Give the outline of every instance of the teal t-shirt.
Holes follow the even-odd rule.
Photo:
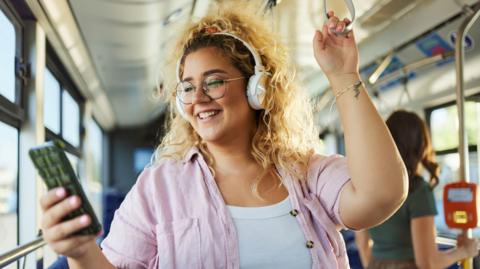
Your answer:
[[[414,259],[414,255],[411,234],[411,219],[418,217],[433,215],[434,217],[437,213],[433,192],[428,184],[421,178],[417,178],[415,188],[408,196],[406,200],[399,210],[389,219],[379,226],[369,229],[370,236],[374,243],[372,251],[373,257],[380,259],[403,260],[409,260]]]

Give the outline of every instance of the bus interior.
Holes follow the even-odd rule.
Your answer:
[[[162,96],[165,78],[170,75],[165,69],[177,35],[184,25],[205,15],[216,0],[0,0],[0,253],[18,253],[25,244],[35,243],[29,252],[17,255],[5,268],[57,268],[59,257],[40,240],[34,241],[39,237],[40,217],[39,198],[46,190],[28,156],[28,150],[46,141],[59,140],[65,143],[65,151],[107,235],[113,214],[145,166],[149,164],[155,148],[163,137],[170,109]],[[456,38],[459,28],[480,9],[480,1],[473,0],[353,0],[356,16],[353,26],[360,53],[360,74],[377,109],[384,119],[393,111],[401,108],[415,112],[426,121],[441,170],[439,186],[434,190],[436,207],[439,213],[435,218],[438,245],[443,248],[454,247],[458,230],[447,228],[443,212],[443,185],[458,181],[460,169],[457,100]],[[265,16],[273,32],[279,35],[288,48],[300,84],[311,100],[324,155],[345,154],[342,127],[332,102],[333,96],[325,76],[315,62],[311,44],[314,31],[323,24],[323,2],[319,0],[249,0],[258,4],[258,16]],[[474,20],[464,38],[463,88],[468,160],[466,164],[470,182],[480,183],[480,44],[480,20]],[[343,231],[351,268],[362,268],[355,245],[353,231]],[[327,5],[343,17],[350,16],[344,2],[329,0]],[[473,229],[473,236],[480,237],[480,229]]]

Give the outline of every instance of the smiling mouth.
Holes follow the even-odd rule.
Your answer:
[[[197,117],[202,120],[208,119],[215,116],[216,115],[220,113],[220,110],[211,110],[213,111],[202,112],[198,113]]]

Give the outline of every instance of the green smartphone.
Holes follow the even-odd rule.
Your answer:
[[[67,196],[74,195],[78,195],[81,199],[82,203],[81,207],[70,213],[63,219],[65,220],[72,219],[85,213],[89,215],[91,219],[91,224],[87,227],[75,233],[74,235],[96,235],[102,230],[101,225],[96,216],[91,205],[88,200],[67,157],[64,152],[64,144],[60,141],[50,141],[29,150],[29,155],[33,163],[49,190],[58,187],[64,187],[67,193]]]

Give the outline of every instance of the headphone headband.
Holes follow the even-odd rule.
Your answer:
[[[264,72],[264,68],[265,69],[263,65],[260,57],[254,48],[249,44],[245,41],[239,37],[233,34],[225,32],[214,32],[216,33],[211,33],[211,35],[222,35],[231,37],[241,42],[249,51],[253,57],[254,59],[255,65],[254,69],[255,74],[262,72]],[[176,76],[177,82],[181,81],[180,77],[180,73],[181,61],[183,57],[183,55],[177,60],[176,67]]]

